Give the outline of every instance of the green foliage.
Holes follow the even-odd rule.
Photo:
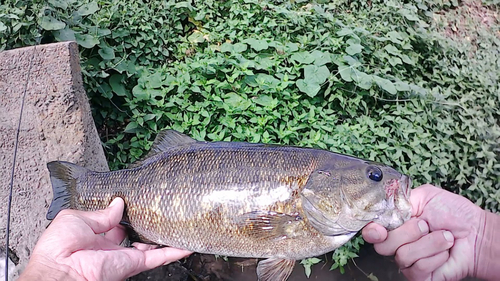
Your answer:
[[[172,128],[201,140],[251,141],[318,147],[382,162],[395,167],[412,177],[415,185],[430,182],[466,196],[479,205],[498,212],[500,199],[500,55],[499,22],[470,18],[472,8],[459,1],[354,1],[346,0],[307,2],[256,1],[252,0],[183,2],[179,1],[99,1],[51,0],[47,2],[6,0],[0,7],[0,50],[35,44],[37,38],[45,42],[76,40],[81,47],[81,61],[84,81],[92,106],[93,114],[112,169],[122,168],[141,157],[150,147],[155,134],[163,128]],[[357,238],[334,253],[335,267],[341,268],[354,255],[362,240]],[[498,1],[484,1],[492,7],[498,7]]]
[[[311,272],[311,266],[317,264],[323,260],[316,258],[308,258],[303,260],[300,263],[304,266],[305,274],[309,279]]]
[[[339,269],[342,274],[345,272],[344,266],[347,265],[348,261],[359,256],[355,253],[358,253],[360,248],[364,243],[364,241],[359,235],[348,242],[342,247],[338,249],[334,252],[332,256],[333,264],[329,270]]]

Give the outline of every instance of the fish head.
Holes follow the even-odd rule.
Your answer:
[[[364,184],[360,188],[361,191],[353,195],[351,200],[355,200],[355,210],[360,213],[370,220],[383,226],[389,230],[399,227],[401,225],[411,217],[412,206],[409,199],[411,192],[411,178],[388,166],[378,163],[368,162],[366,163]],[[361,170],[358,174],[361,182]],[[362,194],[358,198],[356,194]]]
[[[400,173],[394,169],[385,165],[354,158],[349,158],[341,162],[337,162],[333,165],[320,168],[312,173],[302,191],[302,207],[312,226],[326,235],[338,235],[357,231],[372,221],[380,224],[390,230],[399,226],[411,217],[411,205],[409,199],[411,188],[411,181],[409,177]]]

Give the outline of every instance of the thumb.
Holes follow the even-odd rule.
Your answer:
[[[116,197],[106,209],[102,210],[95,211],[89,212],[78,212],[78,216],[97,234],[106,232],[110,230],[119,224],[123,217],[124,206],[124,202],[122,198]]]
[[[386,229],[382,226],[375,223],[369,223],[368,225],[363,228],[362,233],[363,238],[366,242],[374,244],[376,243],[380,243],[386,240],[388,234]]]
[[[412,205],[412,217],[417,217],[421,216],[427,203],[439,193],[443,191],[441,188],[429,184],[425,184],[416,188],[411,191],[410,201]]]

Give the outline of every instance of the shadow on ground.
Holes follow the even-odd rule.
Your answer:
[[[229,258],[227,262],[220,258],[216,259],[214,255],[193,254],[186,260],[172,264],[150,271],[145,272],[131,278],[130,281],[149,280],[198,281],[211,281],[220,280],[227,281],[231,280],[246,281],[257,281],[256,268],[257,259]],[[362,280],[375,280],[367,277],[370,273],[380,281],[387,280],[406,280],[399,270],[392,257],[384,257],[377,254],[371,245],[367,245],[361,250],[359,258],[355,259],[356,265],[351,261],[345,268],[345,273],[341,274],[339,270],[329,271],[332,264],[330,253],[321,257],[325,260],[328,257],[328,262],[323,262],[313,266],[310,278],[305,277],[303,266],[297,262],[293,272],[288,281],[325,280],[345,281]]]

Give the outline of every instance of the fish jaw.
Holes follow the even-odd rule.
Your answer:
[[[398,179],[389,180],[385,186],[387,208],[385,212],[377,216],[374,222],[379,224],[390,230],[394,229],[400,226],[405,222],[411,218],[412,206],[410,202],[411,188],[411,180],[407,175],[403,175]]]

